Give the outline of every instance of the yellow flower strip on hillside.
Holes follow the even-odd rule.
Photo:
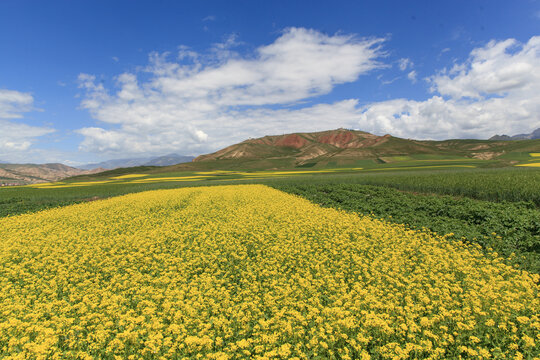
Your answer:
[[[323,359],[486,358],[537,357],[540,337],[538,276],[510,268],[494,256],[487,258],[477,248],[342,211],[322,208],[302,199],[258,184],[153,191],[0,219],[0,358],[70,359],[117,358],[298,359],[319,358]]]
[[[130,181],[130,183],[154,182],[178,181],[192,181],[206,179],[206,177],[196,176],[186,176],[182,177],[163,177],[151,178],[139,179]]]
[[[223,174],[236,173],[236,171],[230,170],[216,170],[212,171],[205,171],[195,172],[195,174],[202,175],[210,175]]]
[[[39,188],[52,188],[67,187],[88,186],[93,185],[104,184],[114,182],[111,180],[104,180],[102,181],[98,181],[76,182],[67,183],[63,182],[59,182],[43,183],[28,185],[28,187]]]
[[[125,174],[127,175],[123,175],[110,178],[113,179],[118,180],[125,179],[138,178],[148,176],[148,174]]]

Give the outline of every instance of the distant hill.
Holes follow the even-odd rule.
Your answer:
[[[208,162],[213,162],[217,165],[235,160],[244,162],[263,161],[278,167],[290,167],[321,163],[349,163],[354,160],[365,159],[371,159],[381,162],[391,161],[391,157],[407,155],[420,154],[474,158],[485,160],[495,159],[511,152],[519,151],[523,152],[540,150],[540,142],[515,142],[480,140],[461,140],[425,141],[399,138],[390,135],[378,136],[362,131],[343,129],[321,132],[285,134],[246,140],[238,144],[232,145],[216,152],[195,158],[193,164]]]
[[[79,168],[88,170],[97,168],[101,168],[111,170],[111,169],[131,167],[140,166],[167,166],[176,164],[181,163],[190,162],[195,158],[192,156],[186,156],[175,154],[166,155],[157,157],[134,158],[118,159],[109,160],[107,161],[79,166]]]
[[[401,167],[407,162],[416,168],[434,161],[444,164],[452,164],[462,161],[469,163],[468,159],[489,160],[484,162],[474,162],[475,166],[490,167],[498,167],[515,165],[530,158],[529,153],[540,152],[540,140],[501,141],[468,139],[455,139],[440,141],[429,141],[398,138],[390,135],[379,136],[358,130],[338,129],[320,132],[284,134],[249,139],[209,154],[199,156],[192,161],[162,167],[146,166],[119,168],[94,175],[84,175],[76,177],[79,181],[100,179],[133,173],[161,173],[189,171],[238,170],[270,170],[304,168],[313,168],[317,169],[341,167],[357,167],[374,168],[384,164],[399,163]]]
[[[87,170],[83,170],[57,163],[47,164],[4,164],[0,164],[0,184],[19,184],[19,185],[43,182],[56,181],[65,178],[78,175],[96,173],[104,170],[102,169],[96,169],[91,171]]]
[[[513,140],[529,140],[540,139],[540,128],[539,128],[528,134],[520,134],[512,136],[504,135],[496,135],[490,138],[489,140],[500,140],[504,141]]]

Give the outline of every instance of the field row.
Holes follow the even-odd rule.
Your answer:
[[[538,275],[514,269],[493,254],[484,254],[479,248],[344,211],[322,208],[304,199],[261,185],[243,185],[151,191],[0,219],[0,347],[1,358],[127,358],[135,354],[137,358],[280,359],[459,358],[531,358],[537,355],[540,333]]]

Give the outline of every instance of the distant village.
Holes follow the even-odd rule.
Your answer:
[[[18,183],[6,183],[2,182],[1,184],[0,182],[0,187],[13,186],[19,186],[24,184]]]

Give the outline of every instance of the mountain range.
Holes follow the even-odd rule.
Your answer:
[[[103,171],[105,169],[83,170],[58,163],[46,164],[14,164],[2,163],[0,166],[0,184],[19,185],[44,182],[55,181],[68,177],[87,174],[92,174]]]
[[[106,161],[98,163],[88,164],[79,166],[79,168],[88,170],[92,169],[99,168],[110,170],[112,169],[129,167],[140,166],[165,166],[188,162],[192,161],[195,158],[192,156],[186,156],[175,154],[169,154],[164,156],[152,157],[137,158],[115,159]]]
[[[371,164],[391,163],[408,156],[420,156],[441,159],[467,159],[494,160],[491,166],[506,166],[515,164],[522,160],[523,155],[532,152],[540,152],[540,139],[532,139],[539,136],[540,128],[529,134],[517,135],[509,139],[497,137],[487,140],[474,140],[454,139],[439,141],[418,140],[395,137],[388,134],[381,136],[362,131],[340,128],[340,129],[318,132],[275,135],[249,139],[209,154],[201,155],[196,158],[174,154],[156,157],[119,159],[84,165],[79,169],[60,164],[0,164],[0,183],[14,183],[19,184],[52,181],[79,175],[88,175],[121,167],[126,168],[137,166],[161,166],[160,168],[144,170],[152,172],[191,171],[220,169],[225,170],[255,169],[260,170],[289,169],[301,167],[322,167],[360,164],[358,162],[367,161]],[[528,140],[518,140],[524,137]]]
[[[490,138],[489,140],[501,140],[505,141],[512,140],[525,140],[540,139],[540,128],[539,128],[528,134],[520,134],[512,136],[504,135],[496,135]]]
[[[57,181],[68,177],[94,174],[112,169],[139,166],[167,166],[180,163],[193,161],[194,156],[184,156],[176,154],[163,155],[165,156],[138,158],[132,158],[111,160],[99,163],[83,165],[76,168],[58,163],[44,164],[14,164],[0,161],[0,184],[19,185],[53,181]]]

